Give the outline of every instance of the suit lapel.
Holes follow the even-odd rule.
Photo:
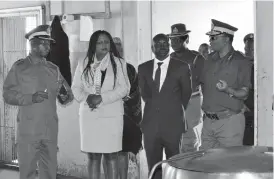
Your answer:
[[[175,63],[174,63],[172,58],[171,58],[169,63],[167,72],[166,77],[163,83],[162,87],[160,91],[160,93],[165,90],[166,86],[168,86],[169,79],[172,72],[172,69],[173,71],[176,67],[175,68]]]
[[[147,71],[146,69],[147,73],[147,81],[149,86],[151,86],[155,87],[155,86],[153,78],[154,63],[154,60],[152,60],[148,63],[147,67]]]

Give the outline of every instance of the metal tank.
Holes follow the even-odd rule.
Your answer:
[[[163,166],[163,179],[273,179],[273,147],[253,146],[240,146],[236,147],[220,148],[212,149],[190,153],[180,154],[172,157],[168,160],[162,162],[157,164],[166,163]]]

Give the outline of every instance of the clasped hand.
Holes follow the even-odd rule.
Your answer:
[[[63,85],[62,86],[60,90],[58,95],[58,99],[61,104],[63,104],[68,100],[69,96],[67,91]]]
[[[44,99],[48,99],[48,93],[43,91],[39,91],[35,93],[32,95],[32,102],[35,103],[40,103],[44,101]]]
[[[91,109],[95,109],[97,106],[98,105],[102,102],[102,98],[101,95],[90,94],[87,99],[86,101],[89,106]]]
[[[219,81],[216,85],[216,88],[220,91],[226,91],[228,89],[228,85],[226,81],[220,80]]]

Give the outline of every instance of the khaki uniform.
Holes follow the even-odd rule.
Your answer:
[[[188,130],[183,134],[182,139],[180,146],[180,150],[182,153],[185,152],[192,152],[196,150],[195,144],[200,141],[200,137],[201,131],[196,130],[195,126],[201,125],[202,114],[201,107],[202,98],[201,95],[199,88],[199,82],[198,80],[200,76],[201,72],[203,68],[205,59],[201,56],[198,52],[190,50],[187,49],[182,55],[181,57],[177,56],[175,52],[171,53],[171,57],[185,62],[190,65],[192,80],[192,95],[187,107],[185,114],[185,118],[186,116]]]
[[[244,99],[238,99],[224,92],[217,91],[216,85],[221,79],[227,82],[228,86],[234,89],[240,89],[244,87],[249,88],[251,87],[251,68],[250,64],[241,53],[232,49],[227,55],[222,58],[219,57],[218,53],[213,53],[209,55],[209,59],[205,63],[201,78],[201,84],[203,96],[203,100],[202,109],[205,114],[202,119],[204,119],[202,133],[202,149],[206,149],[218,147],[222,147],[242,145],[245,125],[245,118],[243,113],[244,103]]]
[[[57,157],[57,146],[58,124],[58,118],[56,108],[56,99],[63,84],[67,90],[69,97],[65,104],[73,100],[73,95],[69,87],[59,71],[58,67],[52,63],[45,60],[41,60],[36,62],[31,59],[31,55],[23,59],[21,59],[14,63],[4,82],[3,91],[3,98],[7,104],[19,106],[19,110],[17,120],[18,129],[17,134],[18,150],[20,173],[20,179],[33,179],[35,176],[36,165],[38,160],[40,179],[56,179]],[[46,99],[40,103],[32,103],[32,94],[38,91],[44,91],[48,92],[48,99]]]

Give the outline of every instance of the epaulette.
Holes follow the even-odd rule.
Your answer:
[[[208,56],[210,57],[214,57],[217,53],[215,52],[211,52],[211,54],[210,52]]]
[[[190,50],[190,52],[191,52],[195,55],[200,55],[200,53],[199,52],[194,50]]]
[[[236,58],[237,56],[237,59],[247,59],[247,57],[245,56],[246,55],[241,52],[237,50],[235,50],[234,54]]]
[[[57,65],[50,61],[47,61],[47,64],[51,67],[55,67],[53,68],[59,69],[59,67]]]
[[[15,62],[14,61],[14,65],[20,65],[24,64],[25,61],[26,63],[26,58],[22,59],[20,59]]]
[[[245,54],[244,53],[240,51],[235,51],[238,52],[242,55],[245,56]]]

